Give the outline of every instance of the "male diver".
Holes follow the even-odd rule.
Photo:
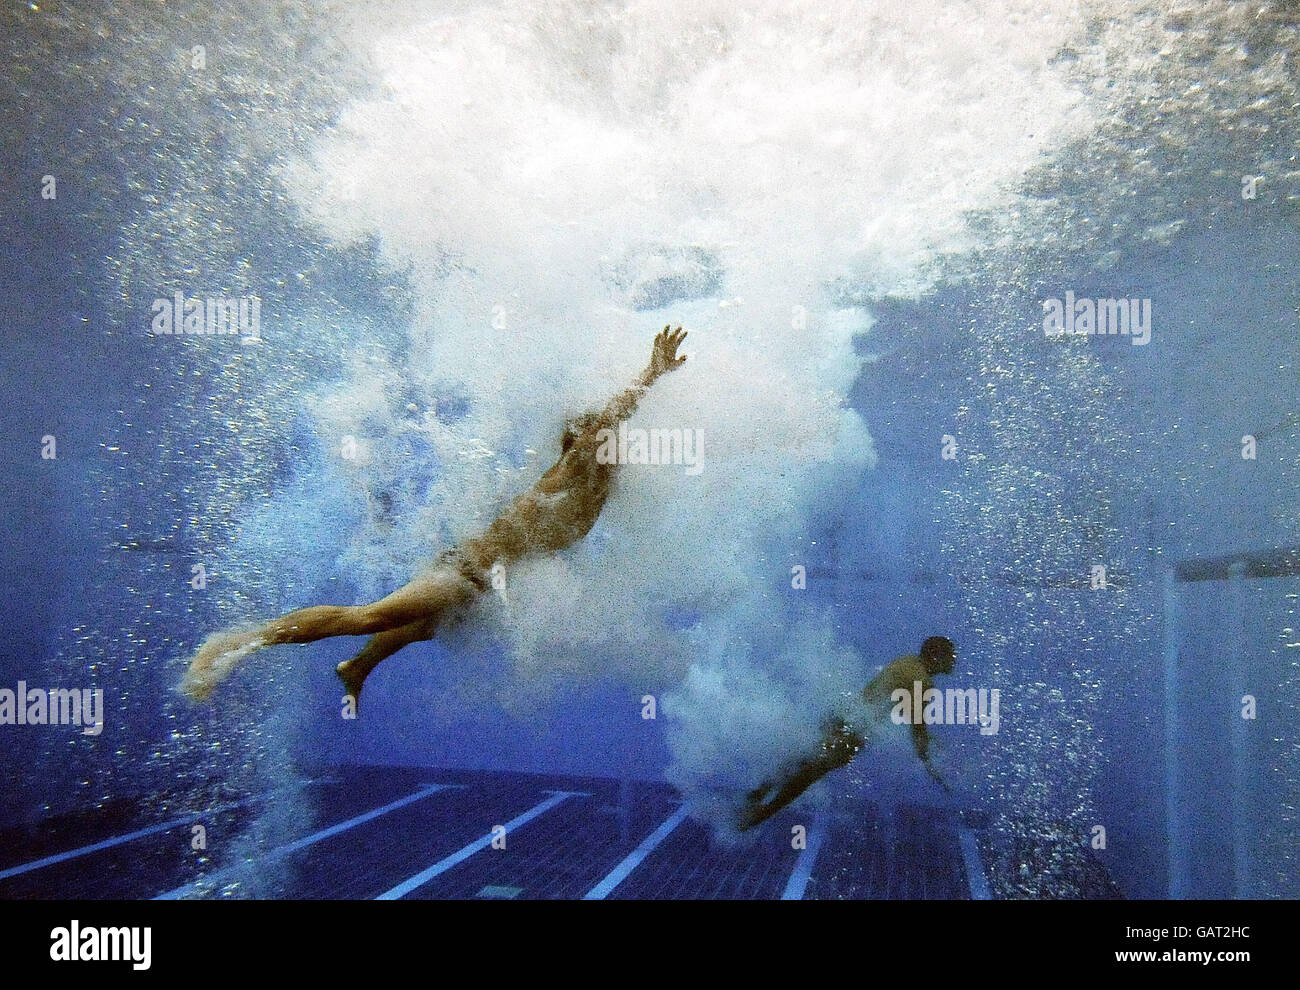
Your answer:
[[[824,738],[814,753],[788,762],[776,779],[767,781],[748,794],[737,820],[739,830],[744,831],[764,821],[791,803],[813,784],[831,771],[847,765],[865,745],[864,739],[841,718],[833,716],[824,723]],[[924,641],[919,655],[900,656],[887,665],[866,687],[861,694],[864,718],[878,721],[890,707],[892,692],[901,688],[912,693],[920,682],[922,695],[933,686],[932,678],[939,674],[951,674],[955,664],[955,646],[947,637],[931,636]],[[929,761],[929,738],[925,724],[912,724],[912,746],[931,777],[947,791],[948,787]]]
[[[681,366],[686,359],[675,354],[687,333],[667,327],[655,337],[650,362],[630,387],[615,397],[601,412],[585,414],[566,422],[560,459],[482,533],[441,554],[429,569],[380,601],[358,606],[314,605],[263,623],[219,632],[206,639],[195,654],[180,687],[195,700],[206,699],[244,657],[261,648],[286,643],[306,643],[334,636],[370,635],[368,643],[355,657],[339,664],[335,670],[355,702],[369,673],[383,660],[412,643],[431,639],[438,629],[459,618],[466,606],[489,588],[489,573],[495,565],[507,565],[529,555],[555,552],[579,540],[590,530],[608,498],[615,465],[598,462],[599,431],[613,429],[634,410],[640,397],[661,376]]]

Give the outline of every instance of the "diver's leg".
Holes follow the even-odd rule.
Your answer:
[[[467,602],[475,592],[474,586],[454,570],[446,569],[423,575],[382,599],[363,606],[312,606],[291,612],[262,626],[261,635],[268,645],[287,643],[305,643],[336,636],[374,634],[403,627],[438,614],[449,607]]]
[[[776,782],[759,788],[749,795],[746,805],[739,814],[738,827],[741,832],[757,825],[771,817],[794,801],[813,784],[842,764],[822,760],[802,761],[797,769]],[[761,798],[774,790],[775,794],[765,801]]]
[[[359,695],[365,679],[379,663],[411,643],[432,639],[437,623],[431,618],[375,634],[356,656],[337,665],[336,672],[350,696],[359,701]]]
[[[776,781],[768,782],[748,794],[746,804],[739,814],[738,827],[742,831],[761,823],[793,802],[813,784],[832,771],[848,764],[863,746],[862,737],[851,731],[847,725],[838,721],[830,727],[817,755],[800,761],[795,769]],[[764,800],[774,790],[773,796]]]
[[[382,600],[361,606],[309,606],[260,625],[223,631],[210,637],[200,646],[182,682],[181,688],[194,699],[203,700],[248,655],[263,647],[287,643],[306,643],[334,636],[375,634],[439,616],[445,611],[468,602],[478,593],[476,587],[454,568],[443,568],[422,575]]]

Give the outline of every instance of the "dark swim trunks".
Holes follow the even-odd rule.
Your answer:
[[[823,726],[824,735],[818,756],[815,762],[838,768],[848,764],[861,750],[865,743],[863,737],[851,729],[848,724],[838,718],[829,719]]]
[[[472,564],[458,548],[453,547],[439,555],[437,559],[439,564],[453,567],[480,592],[485,592],[491,587],[486,576]]]

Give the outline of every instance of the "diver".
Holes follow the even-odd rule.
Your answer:
[[[632,413],[643,393],[661,376],[681,366],[687,358],[675,355],[687,333],[666,326],[654,339],[650,362],[630,387],[616,396],[602,411],[583,414],[566,422],[559,459],[528,492],[521,495],[483,532],[442,553],[426,571],[384,599],[361,606],[314,605],[253,626],[236,627],[211,635],[199,647],[180,686],[193,699],[204,700],[244,657],[261,648],[285,643],[306,643],[334,636],[370,635],[369,641],[356,656],[337,665],[336,672],[355,704],[367,676],[382,661],[409,644],[431,639],[439,629],[460,618],[467,606],[490,587],[490,578],[503,567],[529,555],[555,552],[581,539],[593,526],[609,494],[615,465],[597,459],[601,431],[613,429]]]
[[[865,746],[865,739],[840,717],[832,716],[823,725],[824,736],[815,753],[788,762],[776,779],[767,781],[749,793],[737,819],[738,830],[744,831],[764,821],[791,803],[813,784],[832,771],[848,764]],[[941,674],[951,674],[955,664],[955,646],[947,637],[931,636],[924,641],[919,655],[900,656],[887,665],[860,693],[864,719],[879,721],[889,708],[893,691],[902,688],[912,693],[916,682],[920,682],[922,695],[933,686],[932,677]],[[929,735],[924,723],[911,725],[913,747],[929,775],[948,793],[949,789],[929,760]]]

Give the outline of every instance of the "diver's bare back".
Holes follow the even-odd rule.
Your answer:
[[[567,424],[560,458],[529,491],[521,495],[483,532],[442,555],[436,565],[384,599],[363,606],[310,606],[258,625],[227,630],[207,638],[196,653],[180,687],[194,699],[204,699],[248,654],[270,645],[308,642],[340,635],[371,635],[368,643],[355,657],[338,665],[337,672],[354,701],[367,675],[384,659],[410,643],[430,639],[443,624],[457,617],[463,607],[488,587],[488,575],[496,565],[508,564],[530,555],[557,551],[574,543],[591,529],[609,494],[614,464],[601,462],[596,455],[604,430],[612,429],[632,412],[640,396],[658,377],[680,366],[686,359],[675,355],[686,333],[666,327],[655,337],[650,363],[629,389],[616,396],[601,412],[587,414]]]
[[[600,463],[595,458],[594,430],[586,430],[572,440],[559,459],[528,492],[520,495],[481,535],[465,540],[456,550],[480,575],[496,564],[511,563],[527,555],[558,551],[581,539],[593,526],[607,499],[612,479],[613,465]]]

